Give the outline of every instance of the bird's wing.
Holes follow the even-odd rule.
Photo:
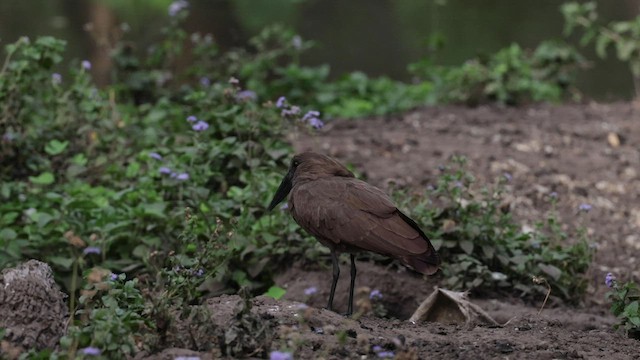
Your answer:
[[[335,243],[340,243],[365,250],[400,258],[420,254],[435,252],[426,237],[413,221],[407,222],[408,218],[401,213],[383,191],[364,182],[353,178],[337,178],[321,179],[302,185],[292,193],[294,203],[293,216],[299,224],[313,235]]]

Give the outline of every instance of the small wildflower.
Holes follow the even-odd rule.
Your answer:
[[[315,118],[320,116],[320,112],[314,110],[310,110],[312,111],[309,111],[303,116],[302,121],[310,121],[310,119]]]
[[[165,166],[159,168],[159,173],[162,174],[168,174],[172,173],[171,169],[167,167],[163,167]]]
[[[171,172],[170,175],[171,178],[177,178],[178,174],[179,173],[173,172]]]
[[[446,169],[447,168],[443,165],[439,165],[438,168],[439,171],[444,172]]]
[[[59,84],[62,82],[62,78],[61,74],[57,73],[53,73],[52,76],[52,82],[54,85],[58,85]]]
[[[203,269],[199,269],[193,274],[197,277],[202,277],[204,275],[204,271]]]
[[[94,356],[98,356],[101,354],[101,350],[99,348],[95,347],[86,347],[82,349],[81,348],[80,352],[85,355]]]
[[[372,300],[376,299],[374,300],[382,299],[382,294],[379,289],[375,289],[371,291],[369,297]]]
[[[229,82],[229,84],[233,85],[237,85],[239,84],[239,80],[237,78],[233,77],[231,77],[228,82]]]
[[[289,208],[288,203],[284,203],[284,204],[280,206],[280,210],[283,211],[287,210]]]
[[[196,124],[192,126],[192,129],[195,131],[203,131],[207,129],[208,129],[209,125],[207,122],[201,120],[196,123]]]
[[[162,160],[163,157],[158,153],[156,152],[150,152],[149,155],[152,158],[158,160]]]
[[[177,0],[173,2],[169,6],[168,10],[168,14],[170,17],[174,17],[184,10],[189,6],[189,3],[185,0]]]
[[[293,360],[293,357],[291,353],[290,352],[272,351],[269,358],[271,360]]]
[[[118,280],[119,277],[120,276],[114,273],[111,273],[110,275],[110,279],[111,281],[115,281]]]
[[[549,196],[553,199],[557,199],[558,197],[558,193],[554,191],[549,194]]]
[[[298,115],[300,112],[300,108],[297,106],[292,106],[288,109],[283,109],[281,113],[281,116],[286,117],[290,116],[292,117]]]
[[[463,187],[463,183],[460,181],[456,181],[454,184],[455,187],[457,188],[461,188]]]
[[[304,294],[307,296],[313,295],[313,294],[317,293],[317,287],[316,289],[315,285],[304,290]]]
[[[190,177],[188,173],[180,173],[176,175],[176,179],[183,181],[188,180]]]
[[[292,46],[296,49],[301,49],[302,45],[302,38],[298,35],[297,35],[292,38]]]
[[[83,251],[83,254],[87,255],[90,254],[99,254],[101,253],[101,249],[98,247],[92,246],[88,246],[90,247],[86,247]]]
[[[378,352],[377,355],[380,358],[391,358],[395,357],[395,355],[393,351],[381,351],[383,352]]]
[[[616,280],[615,275],[614,277],[612,273],[607,273],[605,279],[605,284],[610,288],[614,287]]]
[[[383,350],[381,346],[377,345],[376,345],[372,347],[372,350],[377,353],[382,351]]]
[[[513,179],[513,177],[510,173],[506,172],[503,175],[507,182],[511,182]]]
[[[87,71],[90,70],[92,66],[90,61],[86,60],[83,60],[81,63],[82,68]]]
[[[319,129],[323,127],[324,126],[324,122],[323,121],[319,119],[314,117],[314,118],[309,119],[309,124],[316,129]]]
[[[255,91],[249,90],[245,90],[238,92],[236,95],[236,99],[240,101],[252,101],[257,99],[257,95]]]
[[[309,306],[307,304],[301,303],[299,304],[297,304],[295,308],[298,310],[304,310],[308,309]]]
[[[585,203],[579,205],[579,211],[588,212],[592,209],[592,205]]]
[[[209,87],[211,84],[210,79],[207,77],[202,77],[201,76],[200,81],[201,86],[205,87]]]
[[[286,98],[283,96],[282,96],[278,98],[276,102],[276,107],[278,108],[283,108],[286,102]]]
[[[191,115],[186,118],[186,120],[189,122],[197,122],[198,120],[196,116],[192,115]]]

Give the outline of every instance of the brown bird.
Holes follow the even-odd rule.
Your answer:
[[[334,294],[340,271],[337,252],[350,252],[351,268],[351,278],[347,316],[353,313],[353,297],[356,273],[354,252],[369,251],[397,259],[407,266],[420,273],[430,275],[437,272],[441,260],[427,237],[415,222],[398,210],[389,197],[381,190],[354,177],[353,173],[333,158],[313,152],[306,152],[294,156],[287,174],[285,175],[268,208],[271,210],[291,193],[289,200],[289,210],[295,221],[303,228],[331,250],[333,269],[333,279],[327,309],[332,310]]]

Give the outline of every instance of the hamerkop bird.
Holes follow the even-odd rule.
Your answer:
[[[337,161],[327,156],[312,152],[306,152],[294,156],[289,169],[269,206],[270,211],[291,193],[289,200],[289,209],[295,221],[303,228],[331,250],[333,269],[333,279],[327,309],[332,310],[334,294],[340,271],[337,252],[349,252],[351,261],[351,278],[347,316],[353,313],[353,299],[356,271],[354,253],[360,251],[370,251],[397,259],[407,266],[420,273],[430,275],[436,273],[441,260],[427,237],[415,222],[398,210],[389,197],[381,190],[354,177],[353,173]]]

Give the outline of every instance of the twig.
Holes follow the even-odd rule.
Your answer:
[[[544,283],[547,287],[547,293],[544,300],[542,305],[539,311],[538,310],[538,315],[540,315],[544,308],[546,304],[551,293],[551,287],[550,285],[545,278],[536,276],[532,276],[532,281],[536,284],[542,284]]]

